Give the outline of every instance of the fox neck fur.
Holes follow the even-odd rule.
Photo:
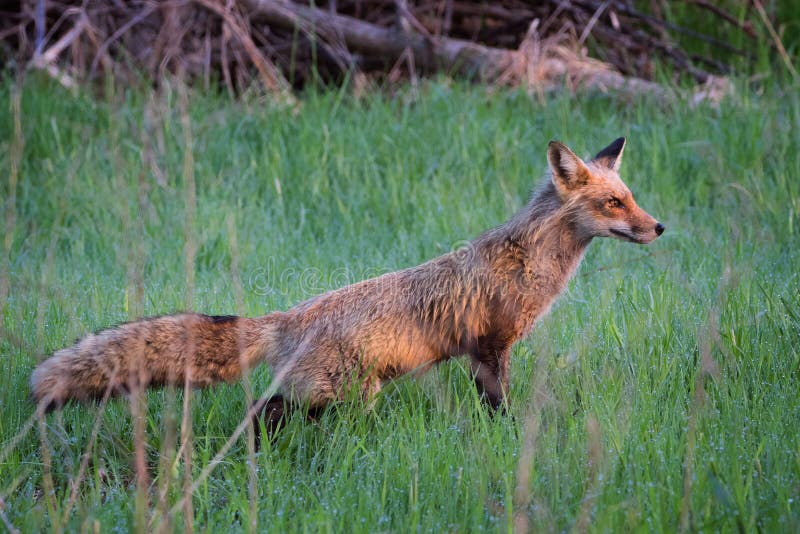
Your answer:
[[[433,260],[449,279],[438,282],[452,286],[434,308],[437,312],[425,317],[430,325],[455,336],[458,342],[442,347],[443,357],[480,351],[478,344],[489,336],[511,344],[527,334],[538,318],[545,314],[578,267],[591,237],[583,238],[577,234],[569,208],[559,201],[552,184],[548,179],[534,194],[528,204],[506,223],[479,236],[467,248]],[[426,284],[419,283],[415,286],[422,290],[416,299],[425,300]],[[447,266],[452,262],[454,272]]]

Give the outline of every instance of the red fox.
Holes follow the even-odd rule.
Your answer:
[[[50,411],[71,399],[82,400],[123,393],[148,385],[183,384],[206,386],[221,381],[232,381],[266,359],[282,392],[265,404],[280,416],[283,399],[317,409],[341,397],[349,384],[355,384],[370,399],[386,381],[460,355],[469,355],[472,372],[482,400],[495,409],[505,404],[511,348],[546,312],[576,270],[589,243],[596,237],[612,237],[646,245],[664,232],[664,226],[640,208],[618,174],[626,139],[620,137],[586,163],[560,142],[552,141],[548,147],[549,177],[537,188],[526,206],[504,224],[479,235],[469,246],[413,267],[383,275],[313,297],[284,312],[278,311],[256,318],[185,313],[138,320],[86,336],[71,347],[59,350],[33,370],[31,391],[41,410]]]

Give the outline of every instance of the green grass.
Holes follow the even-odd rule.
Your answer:
[[[319,291],[435,257],[512,215],[545,171],[547,140],[559,138],[587,157],[619,135],[628,136],[622,174],[643,207],[666,224],[667,232],[647,248],[605,239],[593,243],[579,272],[550,315],[513,351],[510,417],[489,417],[480,405],[463,361],[455,360],[420,379],[402,378],[385,388],[372,412],[355,402],[336,406],[313,425],[295,416],[270,449],[257,455],[256,519],[259,531],[506,531],[527,526],[538,531],[676,531],[685,505],[692,531],[797,531],[800,525],[800,99],[797,90],[753,92],[745,88],[719,108],[659,107],[648,100],[625,104],[601,96],[551,97],[544,103],[516,91],[488,96],[482,88],[426,82],[418,99],[372,95],[361,101],[336,93],[308,93],[296,111],[261,101],[233,103],[222,97],[193,95],[189,101],[197,215],[187,217],[184,142],[177,92],[164,95],[164,121],[153,119],[143,135],[145,94],[115,95],[113,106],[30,79],[21,95],[24,146],[16,195],[0,353],[0,495],[6,520],[22,531],[91,529],[127,531],[136,521],[133,425],[128,401],[117,399],[104,408],[74,405],[46,418],[46,441],[52,457],[53,495],[45,493],[42,435],[37,424],[12,443],[34,411],[26,385],[35,362],[84,334],[138,314],[163,314],[192,305],[200,312],[258,314],[289,306]],[[203,531],[248,530],[249,512],[247,447],[241,438],[192,496],[196,528]],[[242,419],[246,400],[241,383],[192,393],[193,477],[198,477]],[[145,429],[151,503],[139,511],[149,516],[157,510],[159,486],[169,481],[168,505],[182,496],[183,462],[163,467],[167,435],[180,416],[165,390],[148,394]],[[13,140],[10,85],[0,86],[0,142],[6,201]],[[67,509],[71,485],[99,417],[98,433],[73,511]],[[197,248],[191,296],[184,263],[187,234]],[[268,371],[260,368],[252,377],[257,393],[269,386]],[[141,163],[145,144],[152,145],[154,165]],[[141,303],[135,288],[139,270],[145,285]],[[170,528],[182,529],[179,510]]]

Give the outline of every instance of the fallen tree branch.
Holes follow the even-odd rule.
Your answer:
[[[348,46],[362,53],[382,56],[396,63],[402,58],[405,51],[410,49],[416,63],[426,69],[446,69],[477,77],[485,82],[518,83],[524,79],[529,86],[538,84],[550,89],[566,80],[575,87],[583,87],[604,91],[615,90],[628,97],[644,93],[651,94],[662,100],[668,98],[668,93],[659,85],[642,79],[626,77],[605,67],[600,67],[598,62],[585,62],[592,67],[579,67],[580,58],[565,47],[558,47],[557,53],[547,54],[548,47],[536,47],[538,57],[532,57],[523,50],[511,50],[488,47],[464,40],[430,35],[422,36],[381,27],[361,20],[284,0],[241,0],[251,17],[290,29],[313,27],[322,33],[334,33],[342,36]],[[529,68],[530,61],[539,62],[540,68]],[[537,76],[539,80],[530,80],[531,76]]]
[[[265,0],[241,0],[241,4],[252,18],[289,29],[302,29],[308,26],[318,29],[318,33],[340,34],[348,47],[360,52],[380,56],[395,63],[407,48],[414,54],[415,63],[425,70],[450,69],[469,76],[475,76],[484,81],[491,81],[512,64],[514,51],[492,48],[465,40],[440,37],[426,38],[422,36],[379,26],[350,17],[287,1]]]

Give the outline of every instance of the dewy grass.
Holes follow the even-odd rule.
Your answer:
[[[347,531],[591,530],[596,531],[754,530],[789,531],[800,529],[800,239],[800,97],[796,91],[754,93],[745,88],[719,108],[658,107],[647,100],[623,105],[602,96],[555,96],[541,102],[514,91],[487,96],[482,88],[434,83],[423,85],[418,97],[370,95],[358,102],[336,93],[308,94],[296,110],[261,102],[233,103],[220,96],[189,96],[190,137],[183,131],[178,92],[115,95],[109,105],[30,79],[20,98],[22,140],[14,137],[13,86],[0,87],[0,157],[6,178],[15,164],[19,170],[13,206],[9,179],[2,182],[3,209],[14,209],[8,263],[0,345],[0,511],[5,525],[25,531],[48,529],[181,529],[188,509],[198,530]],[[135,444],[130,402],[115,399],[102,406],[71,406],[36,423],[27,383],[35,362],[86,333],[130,318],[139,305],[146,315],[174,312],[190,301],[199,312],[258,314],[289,306],[318,292],[420,262],[449,250],[510,216],[545,172],[547,141],[560,138],[586,157],[620,135],[629,137],[621,173],[642,206],[666,224],[667,233],[647,248],[605,239],[593,243],[579,272],[550,315],[514,351],[511,376],[512,417],[491,417],[482,409],[464,361],[454,361],[419,379],[401,378],[385,388],[370,411],[357,400],[333,406],[313,424],[297,414],[250,466],[245,433],[215,467],[209,464],[245,415],[247,397],[241,383],[191,393],[191,450],[180,450],[183,392],[149,391],[142,416],[144,443]],[[149,480],[145,500],[136,505],[136,451],[141,445]],[[193,292],[187,296],[186,235],[194,239]],[[269,372],[255,369],[250,382],[256,397],[270,386]],[[191,458],[192,508],[182,507],[186,459]],[[195,181],[194,223],[187,225],[187,175]],[[143,294],[138,304],[136,270],[141,271]],[[190,170],[183,149],[191,140]]]

